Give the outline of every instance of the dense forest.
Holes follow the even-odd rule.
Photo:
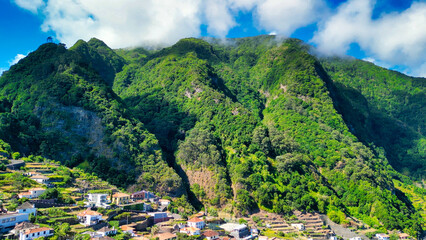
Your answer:
[[[402,230],[414,236],[420,232],[424,220],[409,198],[393,184],[397,180],[424,194],[424,189],[415,186],[413,181],[425,180],[426,160],[425,117],[426,109],[426,79],[412,78],[356,59],[318,58],[311,54],[311,47],[296,39],[278,39],[273,36],[260,36],[251,38],[230,39],[225,42],[213,39],[183,39],[170,47],[154,50],[140,48],[112,50],[100,40],[80,41],[70,48],[51,43],[42,45],[0,77],[0,137],[14,151],[26,155],[34,154],[61,161],[69,167],[78,167],[92,172],[114,184],[132,191],[146,189],[173,196],[187,195],[196,208],[203,206],[242,215],[261,210],[287,215],[294,210],[316,211],[327,214],[335,223],[346,223],[348,216],[352,216],[377,229]]]

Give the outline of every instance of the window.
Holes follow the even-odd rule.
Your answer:
[[[11,221],[16,221],[16,217],[14,217],[9,220]]]

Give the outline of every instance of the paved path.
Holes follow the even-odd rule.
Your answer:
[[[337,236],[340,236],[344,238],[345,239],[349,239],[355,237],[360,237],[365,240],[366,240],[370,239],[365,236],[360,234],[358,234],[356,233],[347,228],[345,228],[340,225],[333,222],[325,215],[321,215],[321,217],[326,223],[327,226],[328,224],[333,231],[334,231]]]

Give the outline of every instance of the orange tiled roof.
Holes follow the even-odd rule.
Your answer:
[[[207,237],[219,236],[218,235],[220,234],[217,232],[212,230],[208,230],[204,232],[201,234]]]
[[[102,217],[102,214],[96,211],[94,211],[89,208],[85,210],[84,211],[77,214],[77,216],[81,216],[92,215],[92,216],[97,215],[101,215]]]
[[[123,193],[117,193],[112,196],[113,197],[129,197],[130,195]]]
[[[40,228],[36,228],[28,230],[24,233],[28,234],[34,233],[50,230],[54,230],[51,228],[46,227],[42,227]]]
[[[189,220],[187,221],[189,222],[205,222],[201,219],[197,218],[193,218]]]
[[[201,230],[199,228],[191,227],[184,227],[186,228],[182,228],[181,231],[186,231],[184,232],[188,231],[193,232]]]
[[[121,230],[125,231],[132,230],[136,229],[127,225],[123,225],[119,227],[121,228]]]

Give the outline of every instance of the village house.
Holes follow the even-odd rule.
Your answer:
[[[219,233],[216,231],[210,230],[208,230],[204,232],[203,231],[202,236],[203,236],[208,240],[215,240],[219,239]]]
[[[15,227],[9,232],[18,238],[20,234],[21,231],[24,232],[27,230],[34,229],[34,228],[38,228],[41,226],[32,223],[30,222],[23,222],[15,225]]]
[[[29,178],[39,183],[44,184],[48,184],[49,182],[49,178],[43,175],[36,175],[32,176]]]
[[[166,207],[170,204],[170,200],[166,199],[159,199],[159,203],[161,206],[165,206]]]
[[[53,229],[51,228],[45,227],[41,227],[39,228],[35,228],[26,230],[25,232],[23,231],[20,232],[20,235],[19,240],[31,240],[42,237],[48,237],[53,235],[54,233]]]
[[[205,227],[205,223],[202,219],[198,218],[193,218],[187,221],[187,225],[190,227],[194,227],[196,228],[203,229]]]
[[[166,212],[151,212],[147,214],[153,217],[154,217],[154,223],[165,222],[163,221],[167,221],[171,218],[168,217]]]
[[[237,239],[242,239],[247,237],[250,236],[250,231],[245,224],[242,224],[235,227],[234,228],[230,233],[230,235]]]
[[[88,205],[93,206],[107,208],[111,207],[108,204],[109,202],[107,198],[108,196],[108,194],[98,193],[89,193],[88,196]]]
[[[180,228],[180,233],[182,233],[192,236],[196,235],[200,235],[200,230],[199,228],[191,227],[185,227],[181,229]]]
[[[148,191],[143,190],[141,191],[136,192],[131,195],[131,199],[136,200],[141,200],[155,198],[155,195],[152,193]]]
[[[28,202],[24,202],[24,203],[16,208],[16,209],[18,213],[21,213],[34,214],[32,215],[36,216],[36,209],[34,205]]]
[[[102,214],[96,211],[94,211],[89,208],[85,210],[84,211],[77,214],[77,218],[79,219],[80,223],[86,226],[91,226],[96,224],[101,221],[102,221]]]
[[[135,235],[134,230],[136,229],[128,225],[122,225],[121,227],[120,225],[120,229],[124,232],[122,233],[129,233],[133,238]]]
[[[163,233],[157,234],[153,236],[154,238],[154,239],[158,237],[159,240],[173,240],[177,239],[177,238],[176,234],[165,232],[167,233]]]
[[[7,232],[12,229],[15,225],[26,221],[28,222],[29,220],[29,214],[27,213],[13,213],[11,214],[6,214],[0,215],[0,231],[3,232]]]
[[[378,233],[380,234],[376,234],[376,236],[378,239],[379,240],[390,240],[390,236],[386,234],[382,233]]]
[[[130,196],[127,194],[121,193],[117,193],[113,195],[112,198],[111,202],[114,204],[119,205],[128,204],[129,202]]]
[[[105,227],[102,228],[95,232],[98,234],[104,237],[104,236],[108,236],[117,234],[117,230],[114,227],[111,229],[105,226]]]
[[[18,197],[21,198],[30,198],[28,199],[36,198],[38,197],[46,191],[45,189],[41,188],[33,188],[31,189],[27,192],[23,192],[18,194]]]
[[[399,239],[403,240],[411,238],[410,237],[408,234],[404,233],[400,233],[399,235]]]

